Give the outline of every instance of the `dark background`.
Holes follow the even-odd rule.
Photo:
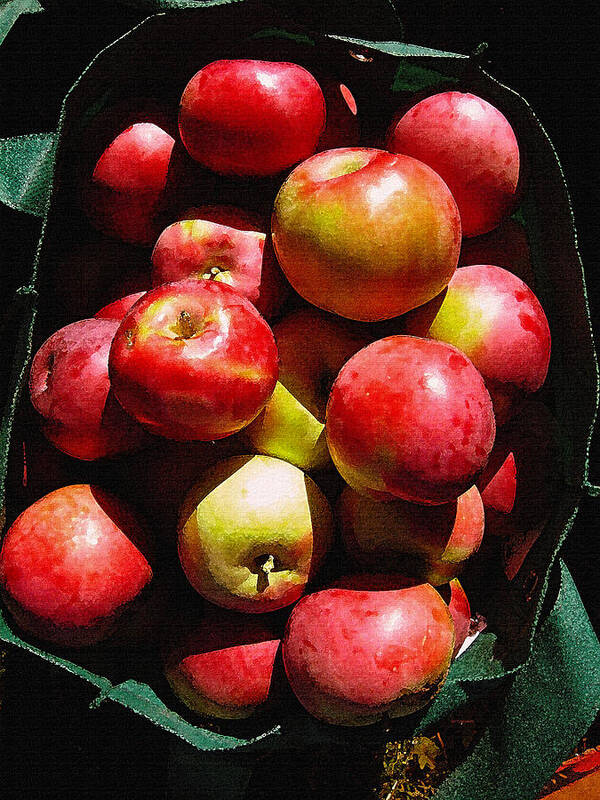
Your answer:
[[[395,2],[404,24],[406,41],[444,50],[469,53],[482,41],[489,44],[482,61],[486,70],[527,98],[555,145],[571,193],[581,255],[586,269],[595,336],[600,339],[600,275],[597,253],[599,195],[598,122],[598,43],[600,27],[596,3],[586,2],[565,5],[489,0],[425,0],[403,3]],[[67,693],[78,690],[49,668],[24,662],[10,653],[2,680],[0,722],[0,797],[165,797],[169,780],[167,762],[172,741],[142,721],[113,707],[88,713],[85,700],[74,704]],[[55,129],[61,100],[96,52],[140,19],[140,11],[120,2],[79,3],[46,1],[44,14],[22,16],[0,48],[0,137]],[[596,629],[600,629],[600,606],[597,595],[599,501],[585,501],[563,552]],[[0,269],[4,277],[16,276],[32,260],[38,221],[0,208]],[[386,34],[388,19],[365,12],[366,2],[344,4],[345,18],[353,20],[354,30],[340,29],[339,10],[334,4],[315,11],[312,3],[281,4],[298,23],[321,24],[331,32],[359,34],[367,23],[381,31],[381,38],[397,38],[396,33]],[[340,777],[332,792],[346,797],[363,796],[361,784],[369,782],[358,765],[339,767],[325,760],[325,766]],[[309,797],[315,792],[301,777],[311,764],[307,762],[290,775],[288,797]],[[216,800],[218,796],[200,788],[204,778],[195,778],[192,760],[188,772],[188,787],[195,786],[195,791],[180,790],[181,796],[210,797]],[[263,781],[253,780],[255,800],[268,794],[269,775],[278,765],[267,764]],[[600,445],[595,444],[592,453],[591,480],[600,484]]]

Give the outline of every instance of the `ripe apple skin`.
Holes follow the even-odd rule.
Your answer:
[[[265,234],[252,231],[244,231],[202,219],[190,219],[172,223],[160,234],[152,253],[152,285],[156,286],[189,278],[212,280],[230,285],[253,303],[258,300],[261,278]]]
[[[427,164],[441,176],[454,196],[460,212],[463,236],[473,236],[489,232],[508,214],[515,200],[519,176],[520,159],[518,143],[511,125],[501,112],[487,101],[472,94],[451,91],[430,96],[413,106],[392,129],[388,137],[388,148],[391,152],[409,155]]]
[[[7,531],[0,554],[0,586],[4,600],[19,625],[39,638],[62,645],[76,647],[90,645],[107,637],[118,626],[119,618],[150,582],[153,571],[140,548],[145,549],[144,535],[125,505],[101,489],[87,485],[73,485],[61,488],[43,497],[25,510]]]
[[[125,296],[111,302],[100,309],[94,316],[97,319],[108,319],[121,321],[127,314],[133,306],[146,292],[136,292]]]
[[[461,569],[465,562],[480,546],[484,532],[484,507],[479,492],[474,485],[455,501],[437,506],[425,506],[398,500],[381,503],[359,494],[349,487],[343,490],[337,505],[336,514],[344,547],[352,558],[361,568],[375,572],[389,570],[406,572],[435,585],[446,582]]]
[[[528,286],[509,271],[493,265],[472,265],[458,269],[449,284],[441,304],[432,321],[427,308],[415,310],[405,322],[406,333],[427,337],[452,344],[466,354],[482,375],[492,398],[497,419],[500,425],[508,419],[517,403],[527,395],[539,390],[545,381],[550,360],[551,338],[548,321],[539,300]]]
[[[244,719],[264,710],[273,703],[272,682],[275,659],[281,642],[260,617],[250,617],[215,608],[190,632],[184,636],[183,641],[170,648],[165,659],[165,675],[175,695],[193,711],[199,715],[222,719]]]
[[[301,703],[311,714],[328,723],[351,726],[370,725],[386,716],[395,717],[413,713],[428,703],[441,687],[449,670],[454,644],[454,626],[448,607],[434,588],[427,583],[405,588],[379,591],[333,588],[320,591],[302,598],[294,608],[289,618],[283,640],[282,651],[285,670],[292,689]]]
[[[410,336],[391,336],[377,341],[362,349],[345,364],[334,383],[327,406],[326,433],[332,460],[347,483],[360,493],[383,499],[400,498],[411,502],[434,505],[454,500],[473,484],[485,466],[494,442],[495,422],[490,396],[479,373],[465,355],[449,344]]]
[[[276,174],[313,154],[325,124],[325,102],[319,84],[308,71],[296,64],[242,59],[211,62],[197,72],[186,86],[180,102],[179,123],[180,135],[185,147],[193,158],[217,173],[244,176],[267,176]]]
[[[260,613],[281,608],[298,600],[331,544],[333,533],[332,513],[327,501],[315,483],[299,469],[284,461],[264,456],[241,456],[225,460],[208,471],[191,491],[183,504],[180,516],[178,550],[183,569],[191,585],[204,597],[217,605],[237,611]]]
[[[162,285],[146,293],[122,320],[114,338],[109,355],[109,373],[115,395],[126,411],[153,433],[177,440],[211,440],[231,435],[249,423],[262,409],[273,392],[278,374],[277,351],[271,329],[250,302],[222,282],[189,280]]]
[[[280,359],[279,381],[273,394],[262,412],[244,432],[258,452],[287,460],[304,470],[320,469],[329,466],[331,462],[325,439],[325,412],[330,389],[340,369],[349,358],[366,344],[368,340],[364,332],[356,330],[346,321],[311,308],[302,308],[287,315],[273,326]]]
[[[126,242],[145,245],[153,244],[162,227],[158,218],[165,200],[169,170],[175,139],[154,123],[143,122],[134,124],[120,133],[101,155],[95,167],[90,181],[85,184],[82,195],[83,208],[93,225],[102,232]]]
[[[278,260],[289,281],[302,297],[318,307],[352,319],[372,321],[394,317],[426,302],[441,292],[452,276],[457,265],[461,242],[460,222],[457,207],[446,185],[429,167],[407,156],[394,155],[378,149],[355,147],[335,149],[316,154],[293,170],[277,193],[272,220],[272,238]]]
[[[256,309],[268,320],[277,315],[281,310],[290,292],[290,288],[277,261],[271,240],[270,227],[270,222],[263,219],[260,215],[238,207],[224,204],[208,204],[189,208],[184,213],[181,219],[203,219],[243,231],[255,231],[266,235],[263,253],[262,267],[258,297],[254,302]]]
[[[39,349],[33,359],[29,381],[30,396],[33,405],[43,418],[43,430],[46,437],[64,453],[83,460],[92,460],[135,449],[143,444],[148,437],[143,428],[127,415],[116,401],[111,390],[108,369],[109,350],[119,325],[118,321],[105,319],[87,319],[72,323],[56,331]]]
[[[456,578],[449,582],[450,592],[450,598],[448,606],[453,619],[455,632],[455,644],[453,652],[453,658],[455,658],[468,635],[471,621],[471,613],[470,604],[466,594],[459,580]]]

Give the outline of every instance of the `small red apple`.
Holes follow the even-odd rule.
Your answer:
[[[110,319],[120,321],[130,310],[133,306],[146,292],[136,292],[125,296],[111,302],[100,309],[94,316],[96,319]]]
[[[236,59],[213,61],[197,72],[185,87],[180,103],[179,126],[182,141],[192,157],[215,172],[225,174],[263,176],[274,175],[306,158],[314,152],[325,124],[325,104],[322,91],[314,77],[302,67],[291,63]]]
[[[495,227],[509,212],[514,203],[518,184],[520,160],[518,143],[511,125],[501,112],[487,101],[472,94],[450,91],[428,97],[413,106],[392,129],[388,138],[388,148],[391,152],[409,155],[428,165],[440,175],[451,191],[459,207],[463,236],[473,236],[485,233]]]
[[[272,331],[250,302],[229,286],[220,282],[189,280],[165,284],[146,293],[123,319],[115,335],[109,357],[109,371],[115,395],[125,410],[152,432],[169,438],[183,440],[209,440],[225,437],[243,428],[261,411],[274,390],[278,375],[277,352]]]
[[[74,485],[59,489],[43,497],[25,510],[7,531],[0,554],[0,585],[5,602],[19,625],[41,639],[63,645],[77,647],[92,644],[105,638],[118,626],[119,618],[152,579],[152,570],[143,552],[145,545],[144,535],[128,509],[120,501],[98,488],[87,485]]]

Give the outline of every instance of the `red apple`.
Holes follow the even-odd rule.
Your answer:
[[[448,606],[453,619],[455,632],[455,644],[453,654],[453,659],[457,656],[469,632],[471,620],[471,611],[469,602],[466,594],[458,579],[454,578],[449,584],[451,594]]]
[[[212,280],[228,284],[253,303],[257,301],[260,289],[265,234],[251,231],[245,231],[201,219],[189,219],[171,224],[159,236],[152,253],[152,285],[157,286],[191,277],[197,279]]]
[[[376,572],[392,570],[406,572],[435,585],[445,582],[459,571],[466,561],[480,546],[484,531],[484,509],[478,489],[473,486],[456,501],[436,506],[425,506],[398,500],[387,502],[378,502],[362,495],[347,487],[342,492],[337,507],[337,517],[344,547],[356,563],[362,568]]]
[[[100,319],[122,320],[124,316],[128,313],[133,306],[146,292],[137,292],[125,296],[113,301],[97,311],[94,317]]]
[[[405,322],[405,332],[452,344],[465,353],[481,373],[491,394],[498,423],[502,424],[510,416],[516,403],[526,395],[538,391],[545,381],[550,360],[551,338],[548,322],[541,304],[529,287],[509,271],[493,265],[474,265],[457,269],[433,318],[426,307],[414,311]]]
[[[44,434],[58,448],[69,455],[84,460],[92,460],[137,448],[147,439],[143,429],[124,412],[112,394],[108,371],[108,362],[111,343],[119,325],[118,321],[105,319],[87,319],[72,323],[55,332],[38,350],[32,362],[29,381],[30,396],[33,405],[42,417]]]
[[[333,386],[327,407],[326,426],[327,441],[333,461],[344,479],[358,492],[382,499],[398,498],[422,504],[438,504],[454,500],[473,484],[485,466],[494,442],[495,423],[491,400],[481,376],[466,356],[454,347],[440,342],[408,336],[392,336],[377,341],[362,349],[344,365]]]
[[[325,437],[325,416],[327,400],[334,380],[344,363],[368,342],[364,331],[358,330],[349,322],[310,308],[302,308],[288,315],[273,326],[280,359],[279,381],[273,394],[262,412],[245,431],[253,446],[258,452],[284,459],[303,469],[318,469],[326,467],[331,463]]]
[[[162,226],[159,217],[164,205],[170,164],[175,141],[170,135],[153,123],[136,123],[119,134],[101,155],[94,169],[91,180],[85,184],[82,199],[84,210],[95,227],[113,237],[138,244],[150,244],[154,242]]]
[[[445,287],[455,270],[460,250],[460,222],[456,205],[446,185],[429,167],[409,157],[393,155],[373,148],[342,148],[316,154],[295,168],[276,196],[272,221],[272,237],[278,260],[289,281],[302,297],[318,307],[352,319],[371,321],[395,317],[431,299]]]
[[[282,648],[285,670],[294,693],[309,712],[325,722],[354,726],[373,724],[385,716],[396,717],[412,713],[427,704],[441,687],[449,670],[454,644],[454,627],[448,607],[434,588],[426,583],[406,588],[378,591],[334,588],[320,591],[302,598],[292,611],[285,632]]]
[[[295,602],[303,593],[307,583],[314,575],[331,543],[333,531],[332,513],[327,501],[315,483],[299,469],[284,461],[264,456],[241,456],[225,460],[206,472],[184,500],[180,516],[178,547],[181,564],[188,579],[197,592],[210,601],[225,608],[252,613],[261,613],[278,609]]]
[[[22,513],[7,532],[0,554],[0,585],[5,602],[19,625],[41,639],[67,646],[85,646],[106,638],[118,624],[119,618],[152,579],[152,569],[140,548],[144,549],[144,536],[128,509],[117,499],[97,488],[86,485],[74,485],[59,489],[41,498]]]
[[[272,701],[272,682],[275,659],[281,642],[261,618],[242,616],[218,608],[208,614],[182,641],[170,649],[165,660],[165,673],[174,694],[196,714],[221,719],[242,719],[264,710]]]
[[[181,98],[179,120],[180,135],[185,147],[193,158],[217,173],[260,176],[274,175],[313,154],[325,124],[325,104],[322,92],[314,76],[297,64],[238,59],[214,61],[202,68],[188,83]]]
[[[254,301],[254,305],[266,319],[276,316],[280,311],[289,294],[290,288],[278,264],[272,245],[270,231],[270,222],[262,219],[260,215],[235,206],[208,204],[203,206],[188,208],[180,219],[203,219],[243,231],[253,231],[265,233],[266,237],[264,246],[258,298]]]
[[[511,125],[501,112],[487,101],[472,94],[453,91],[434,95],[424,99],[411,108],[392,129],[388,138],[388,150],[411,156],[428,165],[438,173],[450,189],[459,207],[463,236],[473,236],[485,233],[495,227],[509,212],[514,203],[519,177],[519,147]]]
[[[250,302],[229,286],[221,283],[188,279],[177,283],[165,284],[146,293],[122,321],[114,338],[109,357],[109,371],[114,392],[122,407],[152,432],[178,440],[206,440],[222,438],[240,430],[260,412],[273,392],[278,375],[277,352],[272,331]]]

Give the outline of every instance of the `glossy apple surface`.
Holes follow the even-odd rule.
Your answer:
[[[122,320],[134,305],[146,292],[136,292],[117,299],[101,308],[93,317],[100,319]]]
[[[454,626],[448,608],[436,590],[427,583],[406,588],[378,591],[335,588],[323,590],[302,598],[292,611],[285,632],[282,648],[285,669],[292,689],[304,707],[317,718],[329,723],[352,726],[372,724],[385,716],[396,717],[412,713],[427,704],[443,684],[449,668],[454,645]]]
[[[116,320],[100,319],[87,319],[75,322],[58,330],[37,351],[30,370],[29,387],[32,404],[43,418],[43,431],[47,438],[62,451],[78,459],[92,460],[137,448],[147,439],[143,429],[127,415],[116,401],[111,389],[108,371],[109,350],[119,324]]]
[[[281,641],[261,618],[238,615],[221,609],[214,609],[168,653],[165,662],[165,674],[175,695],[193,711],[199,715],[222,719],[242,719],[264,710],[272,701],[272,682],[275,659]]]
[[[347,321],[310,308],[303,308],[289,314],[273,326],[280,359],[279,381],[273,394],[262,412],[244,432],[258,452],[287,460],[299,467],[307,470],[324,468],[331,463],[324,434],[326,405],[331,387],[340,369],[347,360],[368,342],[365,333],[354,328]]]
[[[205,204],[205,205],[188,208],[180,218],[185,219],[201,219],[227,226],[243,231],[255,231],[266,235],[263,254],[258,298],[252,303],[267,320],[278,314],[289,294],[290,288],[278,264],[273,248],[270,231],[270,222],[264,219],[260,215],[239,207],[223,204]]]
[[[327,406],[326,431],[328,446],[335,465],[347,483],[357,491],[381,499],[398,498],[422,504],[438,504],[454,500],[473,484],[485,466],[494,443],[495,421],[490,397],[480,374],[466,356],[454,347],[441,342],[409,336],[392,336],[377,341],[362,349],[345,364],[334,383]]]
[[[460,212],[463,236],[474,236],[491,230],[508,214],[515,200],[519,176],[520,159],[518,143],[512,127],[504,115],[487,101],[470,93],[444,92],[424,99],[411,108],[392,129],[388,138],[388,148],[391,152],[409,155],[427,164],[441,176],[454,196]]]
[[[101,155],[94,169],[91,179],[84,187],[82,203],[85,212],[94,226],[104,233],[127,242],[148,245],[154,242],[161,228],[159,217],[164,202],[171,158],[176,140],[154,123],[135,123],[120,133]]]
[[[502,424],[511,414],[515,404],[525,396],[539,390],[545,381],[550,361],[551,339],[548,321],[539,300],[528,286],[509,271],[493,265],[471,265],[457,270],[433,319],[426,308],[416,310],[405,323],[405,331],[452,344],[466,354],[481,373],[492,398],[498,423]]]
[[[314,77],[297,64],[241,59],[213,61],[197,72],[186,86],[180,101],[179,128],[182,141],[192,157],[215,172],[225,174],[263,176],[274,175],[306,158],[314,152],[325,124],[325,104],[322,91]]]
[[[250,302],[229,286],[211,281],[188,280],[160,286],[148,292],[121,322],[112,344],[109,359],[109,371],[115,395],[125,410],[152,432],[169,438],[181,440],[211,440],[231,435],[249,423],[262,409],[274,390],[278,374],[277,353],[272,331]]]
[[[461,238],[458,209],[446,185],[430,168],[410,157],[391,154],[374,148],[340,148],[316,154],[294,169],[277,194],[272,221],[272,238],[279,263],[291,284],[302,297],[318,307],[352,319],[370,321],[394,317],[426,302],[439,293],[449,281],[457,265]]]
[[[425,506],[398,500],[381,503],[345,487],[339,499],[336,510],[338,525],[344,546],[354,562],[364,569],[375,572],[400,571],[434,584],[444,583],[463,566],[464,562],[479,548],[484,534],[484,509],[481,497],[476,487],[472,487],[455,501],[437,506]]]
[[[216,281],[230,285],[253,303],[258,300],[261,278],[265,234],[252,231],[244,231],[202,219],[191,219],[176,222],[170,225],[160,234],[152,253],[152,283],[155,287],[165,283],[191,278]]]
[[[120,501],[98,488],[87,485],[74,485],[61,488],[45,496],[26,509],[11,526],[5,537],[0,555],[0,584],[6,604],[20,626],[42,639],[66,646],[84,646],[101,640],[113,632],[120,616],[139,595],[152,578],[152,570],[140,547],[144,547],[144,536],[128,509]]]
[[[228,459],[207,471],[185,500],[180,515],[178,548],[181,564],[190,583],[203,597],[220,606],[234,610],[256,613],[274,610],[295,602],[304,592],[307,582],[314,574],[331,543],[333,524],[329,504],[315,483],[299,469],[284,461],[264,456],[242,456]]]

